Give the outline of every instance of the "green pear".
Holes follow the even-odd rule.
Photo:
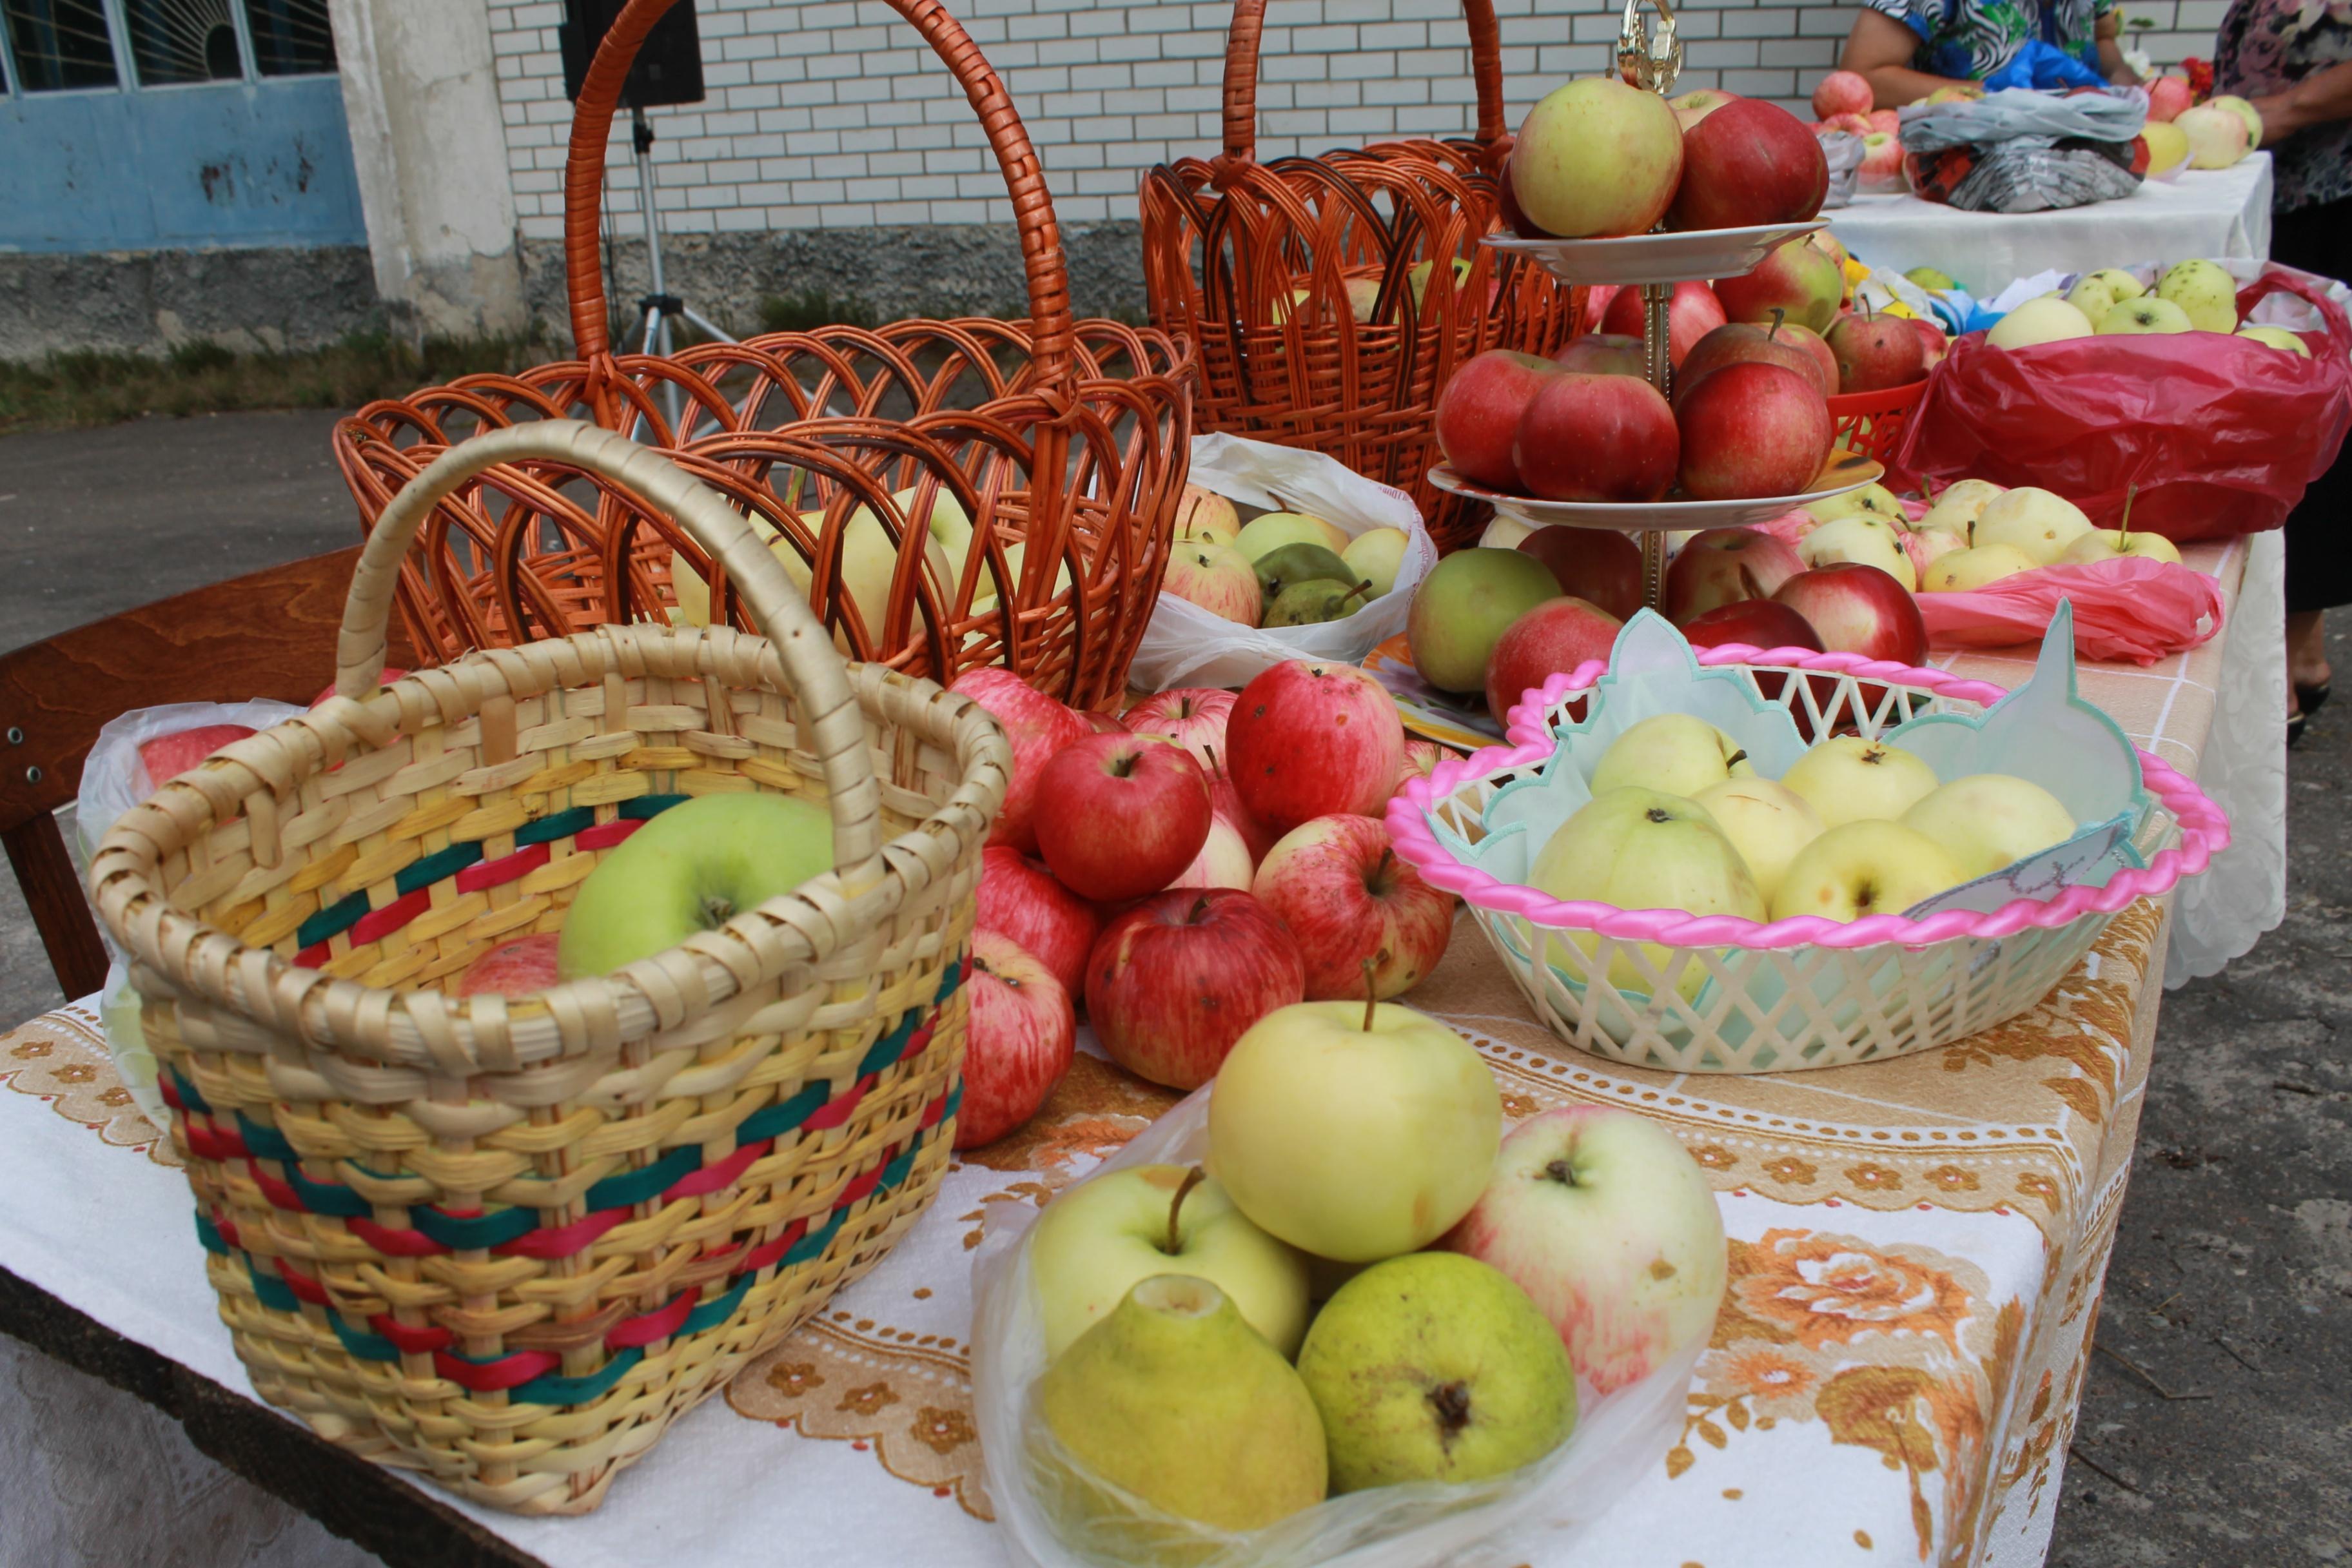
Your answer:
[[[1231,1532],[1257,1530],[1323,1500],[1327,1483],[1326,1442],[1315,1405],[1297,1373],[1252,1329],[1217,1286],[1193,1276],[1168,1274],[1139,1281],[1112,1312],[1083,1333],[1034,1385],[1035,1410],[1061,1445],[1086,1470],[1165,1513]],[[1117,1495],[1049,1463],[1037,1472],[1064,1523],[1120,1562],[1156,1562],[1176,1557],[1185,1543],[1179,1535],[1129,1514]]]
[[[1319,578],[1292,584],[1283,588],[1266,612],[1261,624],[1267,627],[1293,626],[1325,623],[1352,616],[1370,591],[1370,581],[1365,580],[1353,584]]]
[[[1574,1372],[1559,1331],[1516,1282],[1488,1264],[1448,1251],[1407,1254],[1370,1267],[1339,1289],[1311,1324],[1299,1357],[1299,1373],[1320,1414],[1328,1445],[1330,1486],[1335,1493],[1419,1480],[1461,1483],[1505,1474],[1541,1458],[1568,1438],[1578,1418]]]
[[[1294,543],[1282,546],[1254,560],[1263,602],[1270,605],[1288,585],[1314,580],[1328,580],[1349,585],[1359,580],[1339,553],[1316,543]]]

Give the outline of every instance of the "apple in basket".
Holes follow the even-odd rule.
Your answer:
[[[954,1148],[968,1149],[990,1143],[1019,1128],[1034,1115],[1068,1069],[1075,1053],[1076,1022],[1070,994],[1044,964],[1013,941],[992,931],[978,930],[972,938],[971,970],[965,985],[970,998],[963,1073],[963,1097],[958,1112]]]
[[[996,667],[966,670],[949,689],[980,704],[1004,728],[1013,751],[1013,768],[1004,803],[989,833],[987,842],[1033,853],[1037,847],[1034,822],[1038,775],[1054,753],[1089,732],[1087,719],[1034,688],[1011,672]]]
[[[1228,718],[1235,700],[1234,692],[1214,689],[1173,689],[1148,697],[1129,709],[1123,717],[1124,725],[1134,733],[1161,735],[1185,747],[1213,774],[1220,770]]]
[[[1822,394],[1808,378],[1780,365],[1747,362],[1720,367],[1693,386],[1674,414],[1680,431],[1679,484],[1686,497],[1696,500],[1730,500],[1793,495],[1807,489],[1831,454],[1836,429]]]
[[[1784,872],[1769,910],[1774,921],[1810,915],[1844,923],[1874,914],[1898,914],[1965,879],[1962,871],[1943,848],[1922,833],[1899,822],[1873,817],[1851,820],[1829,828],[1797,853]]]
[[[158,736],[139,744],[138,754],[152,784],[160,785],[195,767],[216,750],[257,732],[251,727],[236,724],[196,726]]]
[[[1240,799],[1252,817],[1282,834],[1315,817],[1339,813],[1370,815],[1383,808],[1402,769],[1404,733],[1393,701],[1373,676],[1352,665],[1290,659],[1262,671],[1239,694],[1227,724],[1226,761]]]
[[[665,952],[698,931],[718,929],[735,915],[792,890],[833,868],[832,820],[824,808],[798,798],[766,793],[732,793],[695,797],[664,810],[614,847],[582,882],[563,920],[558,950],[559,971],[567,979],[610,973],[630,963]]]
[[[1705,530],[1688,538],[1668,569],[1665,584],[1665,614],[1677,626],[1717,608],[1745,601],[1769,599],[1785,582],[1804,571],[1804,564],[1794,547],[1769,534],[1744,527]]]
[[[1528,884],[1562,901],[1592,901],[1627,910],[1677,910],[1695,915],[1727,914],[1758,921],[1765,918],[1766,904],[1740,855],[1706,811],[1687,798],[1633,784],[1600,791],[1557,829],[1538,854],[1528,874]],[[1613,949],[1605,972],[1611,986],[1648,995],[1663,982],[1686,999],[1695,998],[1706,983],[1706,970],[1694,958],[1673,968],[1681,954],[1664,945],[1610,939],[1590,930],[1562,931],[1545,942],[1545,960],[1591,978],[1605,942]],[[1583,955],[1580,963],[1568,957],[1570,949]]]
[[[1249,561],[1235,549],[1192,540],[1174,542],[1163,575],[1162,591],[1227,620],[1251,626],[1258,625],[1263,608],[1260,584]]]
[[[1286,834],[1259,866],[1250,888],[1256,898],[1285,924],[1296,941],[1305,963],[1305,996],[1315,1001],[1364,995],[1368,979],[1375,994],[1384,999],[1402,994],[1431,973],[1445,952],[1453,924],[1453,898],[1425,882],[1415,868],[1395,856],[1386,826],[1377,818],[1336,814],[1314,819]]]
[[[1519,480],[1511,452],[1524,411],[1543,384],[1560,373],[1560,367],[1538,356],[1507,350],[1488,350],[1475,356],[1454,373],[1440,395],[1433,416],[1434,435],[1450,465],[1469,482],[1496,489],[1516,490]]]
[[[1621,621],[1631,617],[1643,605],[1642,554],[1630,535],[1613,531],[1564,526],[1549,526],[1533,529],[1515,548],[1544,563],[1552,572],[1560,594],[1585,600]]]
[[[1794,610],[1811,625],[1826,649],[1857,653],[1870,658],[1916,666],[1925,662],[1928,648],[1927,631],[1917,604],[1896,578],[1874,565],[1849,563],[1817,566],[1788,580],[1774,595],[1775,601]]]
[[[560,938],[557,932],[533,933],[499,945],[477,958],[460,973],[453,994],[461,997],[485,994],[515,996],[530,994],[552,987],[560,979],[558,954]]]
[[[1149,1080],[1189,1091],[1214,1076],[1236,1040],[1264,1016],[1303,997],[1306,968],[1297,942],[1276,917],[1248,892],[1230,889],[1177,889],[1160,893],[1110,921],[1087,960],[1087,1001],[1090,1020],[1111,1059]]]
[[[1083,994],[1087,959],[1101,926],[1101,917],[1093,906],[1062,885],[1042,865],[1004,846],[988,846],[982,852],[982,873],[977,897],[976,928],[1000,933],[1027,951],[1061,983],[1074,1003]]]
[[[1603,1394],[1636,1382],[1711,1333],[1727,1281],[1727,1240],[1715,1199],[1700,1169],[1671,1132],[1638,1112],[1614,1106],[1578,1104],[1548,1110],[1521,1123],[1502,1143],[1491,1184],[1442,1245],[1496,1267],[1527,1292],[1559,1332],[1580,1377]]]
[[[1511,710],[1554,672],[1571,671],[1592,660],[1608,661],[1622,622],[1596,605],[1576,597],[1561,597],[1539,605],[1515,620],[1496,643],[1489,662],[1485,696],[1489,712],[1497,722],[1506,722]]]
[[[1897,819],[1939,787],[1934,770],[1916,754],[1889,742],[1840,734],[1816,743],[1786,770],[1780,782],[1808,802],[1825,826],[1834,827],[1857,819]]]
[[[1830,328],[1826,337],[1840,370],[1839,394],[1849,395],[1906,386],[1924,378],[1926,368],[1922,340],[1908,319],[1874,313],[1867,308],[1842,314]]]
[[[1185,748],[1164,737],[1121,732],[1086,736],[1057,752],[1040,773],[1035,827],[1040,853],[1055,878],[1076,893],[1098,902],[1116,903],[1163,889],[1192,862],[1208,836],[1213,812],[1206,771]]]

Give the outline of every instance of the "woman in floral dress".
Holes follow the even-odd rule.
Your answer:
[[[2214,89],[2248,98],[2262,116],[2263,146],[2273,157],[2273,260],[2307,271],[2352,281],[2352,0],[2235,0],[2218,32]],[[2352,521],[2352,464],[2343,456],[2310,489],[2285,523],[2287,623],[2291,684],[2290,742],[2328,693],[2330,671],[2325,647],[2324,616],[2328,608],[2352,602],[2352,552],[2340,534]]]
[[[1916,101],[1938,89],[1965,84],[1994,86],[2068,86],[2136,82],[2120,52],[2121,11],[2116,0],[1866,0],[1853,23],[1841,62],[1842,68],[1861,74],[1873,84],[1877,107],[1895,107]],[[2064,59],[2071,70],[2062,80],[2007,79],[2021,53],[2038,42]]]

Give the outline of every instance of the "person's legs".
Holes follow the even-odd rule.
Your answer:
[[[2311,486],[2284,523],[2290,734],[2295,733],[2310,705],[2325,694],[2331,678],[2325,645],[2325,614],[2329,607],[2352,602],[2352,545],[2347,545],[2346,530],[2352,527],[2352,457],[2341,453],[2332,468]],[[2273,260],[2310,272],[2341,279],[2352,273],[2352,198],[2274,215]]]

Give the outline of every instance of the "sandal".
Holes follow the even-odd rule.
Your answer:
[[[2302,716],[2308,719],[2326,704],[2331,693],[2331,682],[2324,680],[2314,685],[2295,685],[2294,689]]]

